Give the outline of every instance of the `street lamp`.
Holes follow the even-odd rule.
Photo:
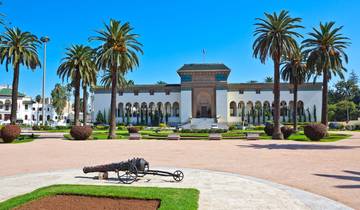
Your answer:
[[[50,40],[48,36],[41,37],[41,42],[43,42],[44,46],[44,51],[43,72],[42,89],[42,125],[45,125],[45,85],[46,67],[46,48],[47,42],[51,41]]]

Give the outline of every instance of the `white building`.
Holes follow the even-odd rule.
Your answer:
[[[232,124],[239,124],[245,122],[253,124],[260,124],[272,119],[273,87],[273,83],[228,83],[227,80],[231,70],[223,64],[186,64],[177,71],[181,79],[181,84],[135,85],[118,91],[117,98],[117,123],[147,124],[151,124],[156,117],[158,121],[167,123],[173,125],[182,125],[187,128],[209,128],[212,124],[217,123],[220,127]],[[300,121],[311,121],[320,120],[322,87],[320,83],[307,83],[299,86],[298,95],[299,115],[298,117]],[[92,118],[94,122],[99,113],[108,116],[110,108],[110,97],[111,93],[109,89],[99,87],[96,88],[92,97],[93,113]],[[281,86],[281,120],[288,123],[291,119],[293,99],[293,89],[292,85],[283,83]]]
[[[31,97],[25,95],[25,94],[18,92],[17,113],[17,122],[23,124],[30,125],[41,124],[43,116],[42,115],[42,102],[38,103],[34,101]],[[4,85],[0,85],[0,124],[10,124],[10,116],[12,100],[11,97],[12,90],[10,86]],[[46,124],[51,125],[65,125],[68,114],[67,109],[64,110],[65,112],[63,116],[60,120],[59,117],[56,113],[51,103],[51,99],[47,98],[45,100],[45,113],[46,119],[45,117]]]

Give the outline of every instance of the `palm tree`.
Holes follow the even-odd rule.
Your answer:
[[[256,28],[254,35],[256,38],[253,45],[253,54],[255,58],[259,58],[264,65],[268,57],[272,58],[274,65],[274,126],[273,139],[284,139],[280,129],[280,64],[282,56],[290,57],[293,53],[294,49],[296,49],[297,45],[294,37],[303,37],[298,33],[293,30],[304,27],[297,25],[300,21],[301,23],[301,18],[290,18],[288,11],[281,11],[279,15],[275,13],[271,14],[265,13],[266,19],[258,18],[256,19],[260,22],[255,23]]]
[[[7,72],[10,64],[12,64],[13,70],[14,70],[12,88],[12,100],[10,120],[11,120],[11,124],[15,124],[16,122],[18,91],[20,72],[20,65],[24,65],[28,68],[34,70],[41,65],[39,59],[37,49],[41,43],[36,36],[28,32],[22,32],[19,28],[16,27],[12,28],[5,28],[5,32],[0,36],[0,63],[2,64],[5,62]]]
[[[298,85],[302,84],[309,79],[310,74],[309,73],[306,66],[305,57],[300,48],[296,48],[293,54],[289,57],[284,57],[282,63],[281,76],[283,81],[289,81],[293,86],[293,117],[292,115],[293,121],[293,126],[295,131],[297,131],[297,103]]]
[[[117,81],[118,79],[117,85],[117,89],[123,89],[127,87],[133,86],[134,85],[134,81],[132,80],[127,80],[125,77],[124,73],[120,72],[122,71],[117,71]],[[109,70],[105,70],[103,75],[102,76],[100,83],[106,88],[110,88],[112,84],[112,80],[111,73]]]
[[[90,68],[85,68],[84,71],[87,71],[82,78],[83,97],[82,106],[84,107],[82,108],[83,114],[83,125],[86,125],[87,113],[87,100],[88,98],[87,87],[91,87],[90,88],[96,85],[97,75],[97,70],[94,59],[93,59],[95,54],[93,53],[96,52],[92,50],[93,55],[91,56],[93,61],[91,66],[88,67]]]
[[[105,70],[109,70],[111,74],[111,98],[110,121],[110,125],[108,138],[112,139],[116,137],[115,133],[116,125],[116,94],[118,85],[118,71],[122,72],[125,76],[126,73],[139,65],[138,53],[143,53],[142,48],[141,50],[142,44],[137,40],[140,35],[132,33],[133,29],[128,22],[123,24],[119,21],[111,20],[109,25],[105,25],[105,30],[101,30],[97,32],[99,36],[91,37],[90,40],[100,41],[101,43],[97,50],[97,54],[96,63],[99,69]]]
[[[316,77],[322,75],[323,80],[322,99],[322,106],[321,123],[327,126],[328,122],[328,83],[332,76],[339,75],[340,78],[344,78],[343,73],[346,69],[343,65],[343,61],[348,62],[348,57],[344,50],[350,45],[349,38],[345,37],[341,32],[342,27],[334,27],[335,22],[330,22],[324,24],[320,23],[319,29],[313,28],[313,32],[309,33],[310,38],[303,41],[304,52],[307,57],[307,62],[308,68],[312,70],[315,75],[315,81]]]
[[[267,76],[266,78],[265,76],[264,82],[267,83],[273,83],[273,78],[271,76]]]
[[[74,88],[74,95],[75,99],[74,110],[75,108],[74,119],[75,125],[80,125],[79,117],[80,107],[80,85],[82,79],[92,78],[92,70],[90,69],[95,69],[95,64],[93,60],[93,50],[89,47],[82,45],[74,45],[70,48],[66,48],[67,52],[66,51],[66,56],[62,60],[62,62],[57,71],[57,73],[63,81],[66,78],[71,80],[71,83]]]

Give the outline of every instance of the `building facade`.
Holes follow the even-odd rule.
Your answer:
[[[24,94],[19,92],[18,94],[17,109],[17,122],[21,124],[30,125],[34,125],[41,124],[43,119],[42,112],[43,107],[42,106],[42,102],[38,103],[30,97]],[[11,86],[5,85],[0,85],[0,124],[9,124],[10,122],[11,105],[12,103],[11,95],[12,91]],[[50,98],[45,98],[45,121],[47,125],[65,125],[67,120],[68,115],[67,108],[65,108],[63,116],[59,117],[56,113],[54,108],[52,105]]]
[[[180,84],[135,85],[118,91],[117,98],[117,123],[145,124],[151,124],[155,116],[159,121],[172,125],[181,125],[187,128],[208,128],[216,123],[219,127],[225,127],[230,124],[238,124],[246,122],[252,124],[261,124],[272,119],[273,111],[273,83],[228,83],[227,80],[231,70],[223,64],[186,64],[177,71],[181,80]],[[298,95],[298,117],[300,121],[315,121],[320,120],[321,102],[321,84],[317,83],[307,83],[299,86]],[[109,114],[110,104],[110,90],[102,87],[96,88],[92,97],[93,112],[92,119],[96,122],[96,118],[99,113]],[[281,120],[285,122],[291,121],[292,114],[293,92],[292,85],[284,83],[281,86]]]

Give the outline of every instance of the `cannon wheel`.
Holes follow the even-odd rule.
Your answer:
[[[179,182],[183,180],[184,176],[183,172],[179,170],[177,170],[173,173],[173,177],[176,182]]]
[[[132,165],[131,165],[129,169],[124,171],[116,171],[119,181],[125,184],[130,184],[137,180],[138,174],[138,172],[136,167]]]
[[[144,171],[140,171],[140,173],[138,173],[138,177],[144,177],[147,173],[149,170],[149,165],[145,165],[144,167]]]

